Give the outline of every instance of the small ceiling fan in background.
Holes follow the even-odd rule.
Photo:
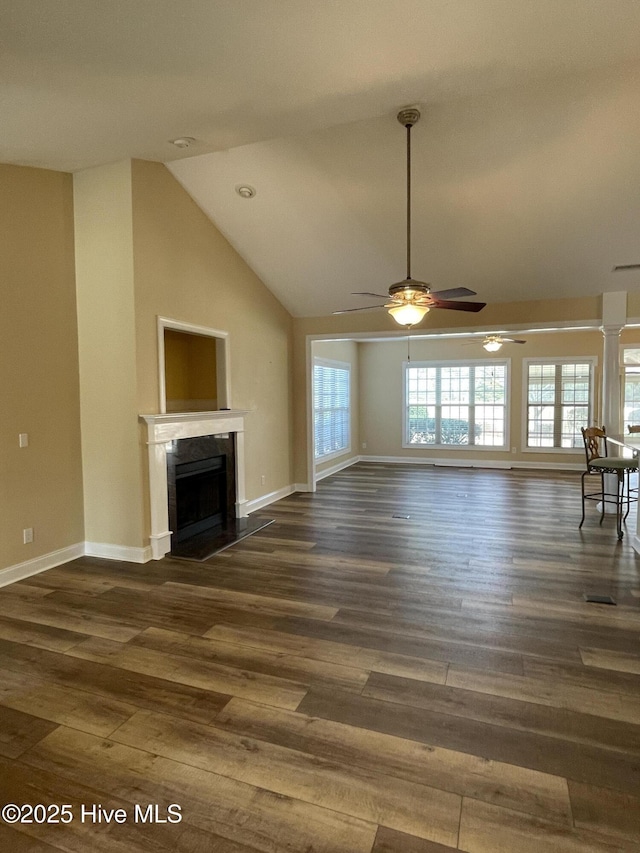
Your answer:
[[[387,296],[370,292],[355,292],[351,295],[366,296],[389,300],[382,304],[342,310],[333,312],[338,314],[383,308],[387,308],[389,312],[400,325],[412,326],[421,321],[432,308],[438,308],[474,312],[482,310],[487,303],[477,302],[457,301],[460,297],[477,295],[474,291],[464,287],[432,292],[429,284],[411,278],[411,128],[420,120],[420,111],[414,107],[401,110],[397,116],[398,121],[407,129],[407,181],[406,248],[407,272],[405,280],[390,285]]]
[[[502,346],[505,343],[525,344],[526,340],[516,339],[495,334],[489,334],[482,340],[482,346],[489,352],[497,352]],[[469,343],[476,343],[474,341]]]

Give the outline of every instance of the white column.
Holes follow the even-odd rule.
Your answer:
[[[627,292],[613,292],[602,294],[602,330],[604,338],[602,381],[602,419],[608,433],[612,434],[621,433],[621,425],[619,349],[619,342],[620,334],[626,323],[627,315]]]
[[[607,433],[614,435],[622,432],[621,417],[620,368],[619,360],[620,334],[623,326],[615,325],[602,326],[604,340],[602,378],[602,417]]]
[[[621,433],[622,429],[621,416],[620,373],[619,356],[620,334],[626,322],[627,293],[623,292],[603,293],[602,316],[603,322],[602,329],[604,340],[602,374],[602,421],[608,434],[613,435]],[[609,474],[605,476],[605,487],[608,494],[616,494],[618,486],[617,475]],[[616,503],[610,499],[605,506],[605,512],[616,513]],[[608,446],[609,455],[620,455],[613,445]]]

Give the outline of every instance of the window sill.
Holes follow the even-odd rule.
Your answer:
[[[584,448],[568,448],[546,447],[523,447],[520,452],[525,453],[565,454],[570,454],[572,455],[584,453]]]
[[[402,443],[403,449],[420,450],[418,449],[429,450],[480,451],[509,452],[509,447],[505,445],[474,445],[452,444],[434,444],[412,443]]]
[[[328,453],[318,457],[314,457],[314,463],[316,466],[325,462],[330,461],[343,456],[347,455],[351,453],[351,446]]]

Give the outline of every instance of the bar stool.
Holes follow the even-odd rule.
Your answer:
[[[605,502],[607,498],[615,500],[616,506],[617,532],[619,541],[623,539],[622,522],[628,517],[631,501],[638,501],[638,489],[630,490],[630,474],[638,472],[638,458],[608,457],[605,426],[581,428],[584,443],[586,458],[586,469],[581,476],[582,484],[582,517],[579,528],[583,525],[585,518],[585,500],[592,500],[601,501],[602,505],[600,523],[601,525],[605,514]],[[585,493],[585,480],[586,476],[600,476],[600,490],[593,492]],[[605,492],[604,474],[615,474],[617,478],[617,490],[615,494]],[[623,516],[623,506],[626,502],[626,511]],[[635,496],[630,495],[633,490]]]

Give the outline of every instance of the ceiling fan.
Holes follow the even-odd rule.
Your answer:
[[[402,109],[397,116],[398,121],[406,128],[407,196],[406,231],[406,278],[402,281],[393,284],[389,287],[388,296],[370,292],[355,292],[351,295],[368,296],[390,300],[380,305],[367,306],[332,312],[336,314],[383,308],[387,308],[389,312],[400,325],[412,326],[421,321],[432,308],[439,308],[475,312],[480,311],[487,304],[479,302],[457,301],[459,297],[476,296],[475,291],[462,287],[432,292],[429,284],[411,278],[411,128],[420,120],[420,112],[416,107]]]
[[[482,343],[483,347],[489,352],[495,352],[499,350],[504,343],[526,344],[526,340],[515,339],[495,334],[489,334],[484,339]]]

